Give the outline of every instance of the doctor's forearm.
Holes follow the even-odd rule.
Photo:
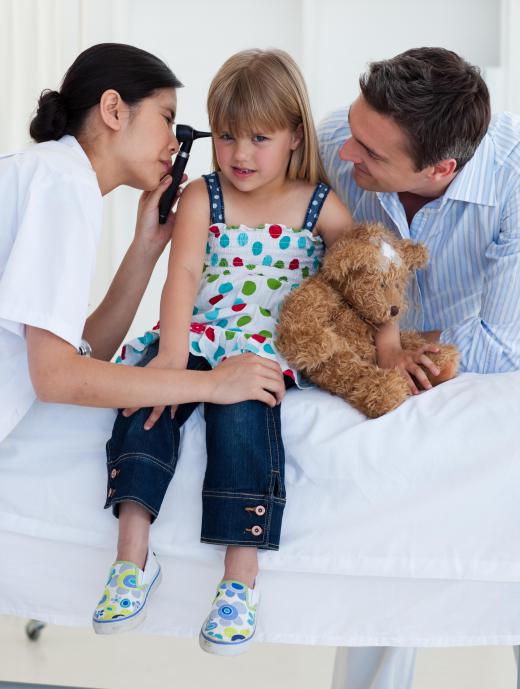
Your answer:
[[[79,356],[71,345],[47,331],[32,327],[27,327],[27,337],[29,368],[32,382],[38,398],[45,402],[101,407],[143,407],[212,399],[213,388],[211,372],[202,372],[131,367]]]
[[[120,346],[129,329],[147,286],[157,261],[157,256],[148,254],[133,244],[129,248],[102,302],[89,317],[86,322],[83,336],[90,344],[95,358],[109,361]]]

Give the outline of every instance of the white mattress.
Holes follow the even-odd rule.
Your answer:
[[[286,451],[287,500],[280,552],[262,552],[259,582],[263,593],[258,634],[260,640],[339,645],[455,645],[520,643],[520,434],[520,373],[485,375],[467,374],[409,401],[394,412],[376,420],[367,420],[340,400],[318,390],[289,390],[282,408],[282,425]],[[103,507],[106,483],[104,446],[114,419],[113,411],[36,403],[24,420],[0,446],[0,549],[3,575],[0,590],[0,612],[65,624],[87,625],[113,557],[117,523]],[[221,571],[223,548],[199,543],[202,483],[205,461],[203,417],[198,410],[185,426],[178,468],[153,531],[153,543],[164,569],[163,583],[153,600],[143,631],[170,634],[197,634]]]

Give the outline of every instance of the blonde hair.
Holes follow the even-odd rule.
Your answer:
[[[301,125],[303,137],[297,149],[292,152],[286,176],[290,180],[305,180],[313,184],[328,181],[319,153],[318,142],[307,91],[303,77],[296,63],[288,53],[279,49],[266,50],[252,49],[242,51],[229,58],[218,71],[211,83],[208,95],[207,105],[211,130],[216,134],[225,131],[235,136],[265,131],[270,132],[287,128],[294,132]],[[213,169],[220,170],[213,144]]]

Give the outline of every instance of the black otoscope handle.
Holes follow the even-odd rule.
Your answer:
[[[189,147],[186,151],[186,143],[192,143],[187,141],[181,147],[181,149],[177,155],[171,171],[172,181],[161,197],[159,204],[159,224],[165,224],[167,220],[174,202],[177,191],[181,182],[184,171],[189,158]]]

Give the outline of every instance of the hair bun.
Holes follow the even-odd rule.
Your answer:
[[[32,120],[30,127],[30,135],[38,143],[51,140],[58,140],[66,133],[68,116],[66,107],[64,103],[62,95],[57,91],[49,90],[43,90],[38,101],[38,106],[36,114]]]

